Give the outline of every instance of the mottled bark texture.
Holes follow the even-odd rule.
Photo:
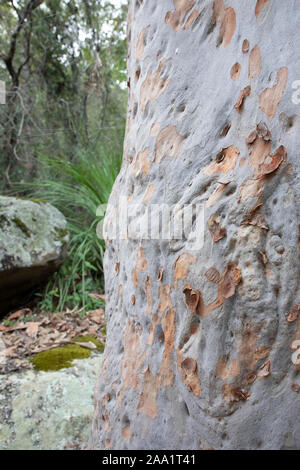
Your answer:
[[[158,240],[108,240],[105,261],[108,337],[103,364],[95,394],[95,415],[90,447],[100,449],[300,449],[300,378],[299,374],[300,316],[299,263],[300,112],[294,82],[300,79],[299,41],[300,11],[298,0],[132,0],[129,11],[128,34],[129,106],[123,166],[112,193],[110,203],[117,206],[120,196],[125,196],[131,204],[205,204],[205,233],[203,249],[190,250],[186,239],[173,242]],[[133,216],[135,225],[140,222],[143,215],[141,211]]]

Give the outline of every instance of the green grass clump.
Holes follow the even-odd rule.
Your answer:
[[[78,152],[71,163],[68,159],[54,157],[49,158],[39,157],[39,180],[32,183],[26,183],[14,186],[20,191],[26,193],[26,197],[39,198],[50,203],[59,209],[65,216],[68,222],[67,227],[70,237],[68,256],[62,267],[49,281],[44,291],[36,294],[41,299],[38,305],[38,309],[50,312],[62,311],[67,308],[81,310],[81,315],[99,307],[99,301],[91,298],[89,294],[94,290],[102,290],[104,285],[103,278],[103,259],[105,247],[104,241],[98,238],[96,231],[97,224],[103,219],[104,213],[99,216],[95,215],[99,206],[107,204],[112,187],[120,169],[122,154],[113,147],[102,148],[92,152],[87,151]],[[58,238],[63,233],[57,233]]]
[[[69,344],[68,345],[61,347],[54,348],[46,351],[41,352],[35,355],[30,361],[34,366],[35,369],[39,371],[54,371],[59,370],[63,368],[68,368],[73,366],[72,361],[75,359],[82,359],[89,358],[91,354],[90,350],[77,345]]]

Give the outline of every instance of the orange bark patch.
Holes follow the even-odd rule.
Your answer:
[[[178,280],[185,280],[187,276],[189,267],[190,264],[196,262],[196,258],[191,255],[187,253],[184,253],[178,257],[175,263],[174,268],[174,287],[175,291],[177,288],[177,284]]]
[[[222,196],[222,195],[226,188],[229,183],[223,183],[219,182],[220,186],[209,196],[205,204],[205,207],[208,208],[212,207]]]
[[[288,78],[288,67],[283,67],[278,70],[277,75],[277,82],[274,86],[263,91],[260,96],[260,107],[267,116],[269,120],[273,119],[276,113],[277,109],[282,97],[286,87]]]
[[[160,123],[156,123],[152,124],[152,125],[150,129],[150,136],[154,137],[157,136],[160,128]]]
[[[288,314],[286,318],[286,321],[289,323],[291,323],[297,320],[300,316],[300,303],[299,303],[293,307]]]
[[[166,284],[167,285],[163,285],[159,286],[159,295],[160,303],[158,307],[158,311],[162,313],[168,308],[168,309],[172,308],[172,302],[170,292],[170,286]]]
[[[239,78],[241,70],[241,65],[239,63],[235,63],[232,67],[230,73],[231,79],[235,81]]]
[[[138,250],[137,260],[136,267],[137,271],[141,272],[145,272],[145,271],[147,268],[147,261],[144,256],[144,248],[140,247]]]
[[[143,57],[144,53],[144,41],[146,29],[145,27],[140,33],[138,37],[136,48],[136,57],[137,59],[141,59]]]
[[[269,0],[257,0],[256,6],[255,9],[255,16],[257,17],[260,13],[260,12],[264,6],[268,3]]]
[[[143,151],[139,152],[134,163],[132,167],[132,172],[135,177],[137,177],[142,173],[143,175],[147,175],[149,171],[150,167],[150,164],[148,159],[149,153],[149,149],[148,147],[143,150]]]
[[[213,11],[215,23],[221,22],[221,24],[219,36],[220,40],[224,45],[224,47],[228,46],[230,43],[234,34],[236,26],[236,15],[234,9],[230,7],[229,8],[225,8],[224,0],[215,0],[213,6]]]
[[[232,386],[228,384],[224,384],[222,388],[222,392],[224,400],[227,402],[235,402],[247,400],[250,396],[248,393],[242,390],[237,387]]]
[[[181,368],[180,366],[182,376],[182,380],[184,384],[188,387],[190,391],[192,391],[195,396],[199,396],[201,393],[201,389],[200,380],[197,373],[197,363],[194,359],[187,357],[181,363]]]
[[[239,97],[234,107],[236,111],[240,114],[243,112],[244,104],[246,97],[248,97],[250,95],[251,91],[251,88],[248,84],[248,86],[244,88],[241,92]]]
[[[257,376],[259,378],[265,378],[269,376],[270,374],[271,361],[269,360],[268,360],[258,369]]]
[[[134,286],[136,286],[137,288],[138,284],[138,276],[136,268],[135,267],[132,271],[132,279]]]
[[[206,278],[211,282],[217,283],[219,282],[221,277],[219,272],[216,268],[212,267],[210,268],[209,268],[205,274]]]
[[[266,346],[258,347],[257,344],[258,340],[257,331],[260,328],[249,325],[244,327],[242,334],[242,338],[239,346],[240,362],[252,371],[259,360],[263,359],[269,355],[271,348]]]
[[[220,358],[217,363],[216,370],[216,375],[222,379],[223,380],[225,380],[231,377],[236,377],[239,375],[240,371],[240,366],[238,360],[236,359],[233,360],[231,366],[229,365],[229,361],[224,358]]]
[[[156,140],[155,147],[154,161],[159,162],[165,157],[174,158],[178,157],[182,153],[184,140],[184,137],[178,133],[176,126],[168,126],[161,130]]]
[[[148,339],[147,342],[148,345],[153,345],[154,341],[154,335],[156,326],[160,323],[160,319],[157,314],[155,314],[152,319],[152,325],[150,326]]]
[[[260,208],[262,205],[262,203],[257,203],[244,218],[242,222],[242,225],[249,225],[256,226],[260,228],[265,230],[269,230],[269,228],[266,224],[266,222],[263,213],[262,213]]]
[[[141,346],[140,338],[136,330],[134,325],[129,321],[127,324],[124,335],[124,353],[121,364],[121,371],[123,382],[123,391],[130,387],[134,389],[139,389],[140,383],[138,376],[138,372],[141,367],[144,363],[146,354],[142,351]]]
[[[220,218],[216,214],[212,214],[209,219],[208,222],[208,227],[214,243],[218,242],[226,236],[226,229],[220,225]]]
[[[234,169],[236,165],[237,160],[240,154],[240,152],[238,148],[232,145],[232,146],[222,149],[218,154],[215,161],[208,166],[203,169],[203,173],[207,175],[212,175],[217,174],[221,172],[225,174]]]
[[[160,282],[162,282],[163,278],[164,270],[161,266],[158,270],[157,276],[157,280]]]
[[[259,75],[261,71],[262,65],[260,49],[258,45],[257,45],[251,50],[249,58],[249,72],[248,74],[250,80],[254,77]]]
[[[261,178],[272,173],[278,169],[281,165],[282,163],[286,161],[287,154],[286,150],[284,146],[280,146],[275,152],[273,155],[268,155],[265,159],[263,163],[258,167],[258,171],[256,176],[257,178]]]
[[[175,330],[176,326],[175,321],[175,311],[170,308],[163,317],[162,321],[164,333],[165,346],[159,374],[159,383],[164,389],[168,386],[172,386],[174,381],[174,373],[172,369],[172,365],[171,354],[174,347],[175,335]]]
[[[195,313],[203,318],[209,315],[217,308],[224,304],[225,300],[231,297],[235,294],[237,286],[238,286],[242,279],[241,272],[237,265],[233,263],[229,263],[225,270],[219,283],[218,284],[218,295],[216,299],[208,305],[205,305],[200,290],[194,290],[190,284],[186,285],[183,291],[186,297],[186,303],[189,309],[191,309],[193,313]]]
[[[131,436],[131,432],[130,427],[126,426],[128,427],[123,428],[122,431],[122,437],[127,440],[129,440]]]
[[[246,38],[243,42],[242,47],[242,52],[245,54],[249,52],[250,45],[248,40]]]
[[[137,409],[138,412],[142,412],[154,420],[157,417],[158,411],[157,403],[156,402],[158,386],[159,386],[159,377],[153,374],[148,366],[147,369],[144,373],[144,379],[142,392]]]
[[[257,196],[259,199],[262,194],[263,190],[264,182],[262,179],[249,179],[245,181],[244,181],[240,187],[240,192],[238,202],[244,201],[246,198]]]
[[[184,30],[186,30],[190,28],[194,23],[199,16],[200,14],[198,10],[194,10],[189,16],[184,26]]]
[[[163,59],[160,63],[156,71],[152,74],[148,73],[146,78],[142,84],[140,90],[140,107],[143,112],[146,106],[149,101],[156,99],[163,93],[164,93],[169,86],[171,81],[170,79],[166,80],[160,77],[163,70],[163,66],[165,61]]]
[[[194,6],[195,2],[194,0],[173,0],[174,7],[175,11],[174,12],[170,11],[167,12],[165,17],[165,21],[166,25],[172,27],[174,32],[177,33],[181,30],[182,24],[185,17],[188,11]]]
[[[152,198],[156,188],[154,184],[151,184],[147,189],[145,194],[143,200],[145,203],[149,203],[151,199]]]
[[[148,277],[147,275],[145,288],[146,290],[147,307],[146,314],[148,315],[152,315],[152,281],[149,275]]]
[[[185,301],[188,308],[192,313],[199,313],[203,307],[203,301],[202,296],[200,290],[194,290],[190,284],[188,284],[184,287],[183,292],[185,295]]]

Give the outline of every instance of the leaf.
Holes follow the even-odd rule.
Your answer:
[[[26,334],[31,337],[36,337],[38,332],[40,323],[38,322],[28,322],[26,325]]]

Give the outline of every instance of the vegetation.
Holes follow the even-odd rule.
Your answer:
[[[37,293],[39,308],[49,312],[60,311],[67,308],[79,310],[83,313],[99,306],[99,302],[89,296],[91,292],[103,288],[102,266],[104,246],[102,241],[97,238],[96,227],[99,220],[96,216],[98,206],[106,203],[121,163],[127,98],[126,87],[126,45],[125,22],[127,11],[127,0],[0,0],[0,79],[6,83],[7,103],[0,107],[0,147],[2,158],[0,164],[0,192],[50,202],[63,212],[67,219],[71,237],[67,261],[49,282],[44,292]]]

